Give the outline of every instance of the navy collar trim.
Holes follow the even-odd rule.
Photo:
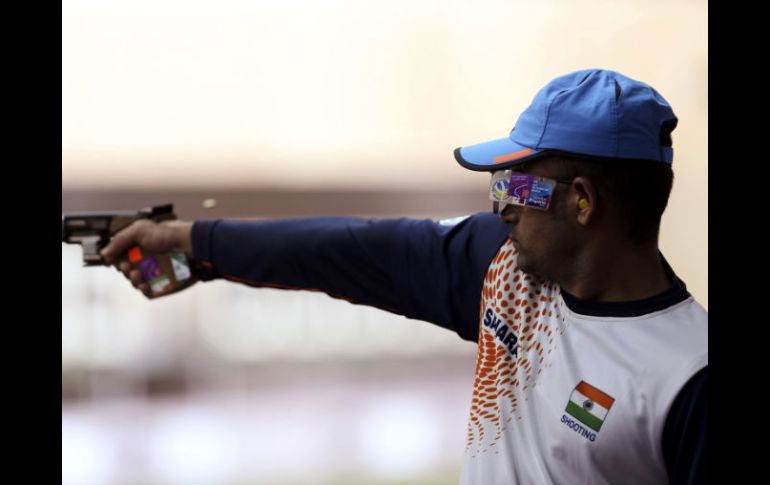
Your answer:
[[[651,297],[641,300],[622,302],[602,302],[583,300],[576,297],[561,289],[562,298],[569,309],[575,313],[583,315],[602,317],[635,317],[663,310],[685,300],[691,296],[687,290],[685,283],[677,277],[663,255],[659,253],[667,277],[672,284],[671,288]]]

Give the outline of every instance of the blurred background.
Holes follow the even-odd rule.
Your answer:
[[[62,211],[132,210],[172,201],[180,219],[329,216],[446,218],[490,209],[486,194],[488,175],[462,170],[451,156],[455,147],[506,136],[539,88],[558,75],[589,67],[613,69],[652,85],[671,103],[680,121],[673,134],[675,183],[660,235],[662,251],[696,298],[708,309],[707,219],[708,115],[707,5],[706,1],[430,0],[117,1],[67,0],[62,4]],[[62,245],[62,477],[65,484],[442,484],[458,482],[475,364],[475,345],[435,326],[310,292],[255,289],[219,281],[200,284],[179,294],[148,303],[113,268],[81,268],[81,247]]]

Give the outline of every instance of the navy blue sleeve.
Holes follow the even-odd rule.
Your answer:
[[[456,332],[465,340],[477,340],[481,289],[488,265],[507,236],[507,228],[494,213],[473,215],[453,225],[440,224],[432,220],[394,219],[372,220],[342,217],[330,217],[260,221],[238,221],[230,220],[196,221],[192,231],[193,254],[201,269],[201,280],[223,278],[257,287],[315,290],[358,304],[373,306],[411,318],[427,321]]]
[[[675,485],[692,485],[708,483],[707,464],[707,453],[708,449],[707,438],[707,418],[708,404],[707,399],[708,377],[708,367],[704,367],[693,376],[681,390],[674,401],[668,413],[663,433],[662,448],[670,484]]]

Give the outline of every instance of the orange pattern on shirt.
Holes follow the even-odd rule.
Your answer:
[[[515,266],[517,252],[509,238],[501,247],[489,266],[482,289],[478,345],[475,379],[468,428],[466,450],[474,455],[492,450],[513,418],[522,399],[527,400],[527,388],[535,385],[534,378],[551,365],[545,360],[555,347],[556,334],[564,331],[559,323],[564,321],[556,302],[559,290],[557,284],[538,280],[528,275]],[[496,337],[496,331],[482,324],[487,308],[492,308],[503,324],[518,337],[517,356],[512,355],[505,344]]]

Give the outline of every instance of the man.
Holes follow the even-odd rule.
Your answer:
[[[489,191],[495,212],[437,223],[404,219],[375,221],[350,218],[327,218],[258,222],[212,221],[154,223],[140,220],[117,235],[102,254],[110,262],[135,243],[155,252],[182,248],[197,264],[201,280],[224,278],[254,286],[321,290],[333,296],[441,325],[478,344],[478,357],[461,484],[704,483],[706,453],[707,313],[692,297],[657,248],[659,225],[672,186],[672,132],[678,121],[667,101],[650,86],[613,71],[590,69],[559,76],[539,91],[508,137],[454,150],[458,163],[472,170],[493,172]],[[124,263],[120,268],[138,289],[151,296],[139,272]]]

